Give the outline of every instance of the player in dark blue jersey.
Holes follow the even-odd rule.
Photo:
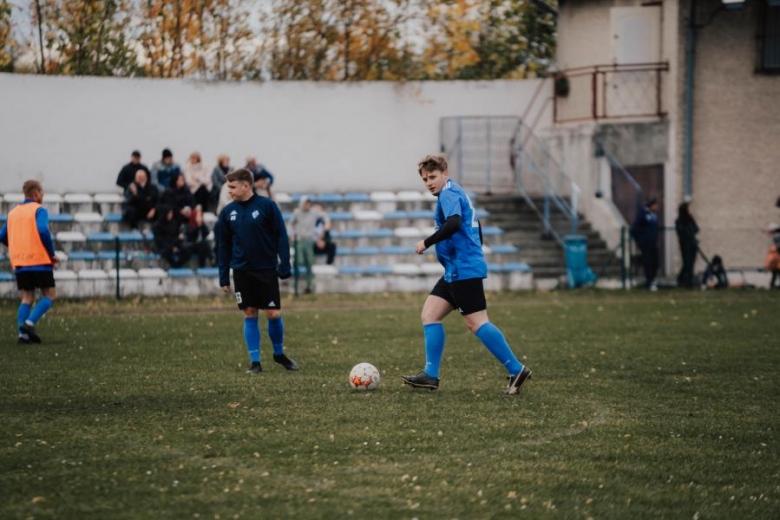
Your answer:
[[[434,244],[438,260],[445,267],[445,274],[437,283],[425,301],[421,316],[425,335],[426,364],[424,370],[416,375],[402,376],[405,383],[415,387],[436,390],[439,385],[439,368],[443,353],[445,337],[442,321],[449,313],[456,309],[460,312],[466,325],[505,367],[509,373],[509,382],[505,394],[516,395],[531,376],[531,371],[519,362],[499,329],[489,322],[482,280],[487,277],[487,268],[482,249],[481,228],[471,201],[463,189],[456,183],[449,180],[446,160],[440,155],[429,155],[418,164],[418,171],[428,190],[438,198],[435,214],[436,232],[416,245],[416,253],[421,254]]]
[[[232,269],[237,303],[245,315],[244,334],[251,361],[249,373],[263,372],[260,357],[260,345],[261,337],[258,320],[258,310],[262,309],[268,319],[268,333],[273,346],[273,360],[288,370],[298,370],[298,365],[284,354],[279,278],[284,279],[291,277],[289,242],[282,214],[275,202],[268,198],[256,195],[252,189],[254,179],[252,173],[243,168],[230,173],[226,177],[229,194],[234,201],[224,207],[215,226],[220,285],[224,292],[230,292],[230,269]]]

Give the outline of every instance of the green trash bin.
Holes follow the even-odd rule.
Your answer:
[[[587,237],[580,235],[569,235],[564,238],[564,247],[567,275],[567,280],[569,288],[575,288],[589,285],[596,282],[597,277],[587,264]]]

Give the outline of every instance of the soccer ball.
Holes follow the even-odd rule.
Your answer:
[[[363,391],[368,390],[373,390],[378,387],[380,380],[380,373],[376,367],[369,363],[361,363],[354,366],[351,371],[349,377],[350,386],[354,389]]]

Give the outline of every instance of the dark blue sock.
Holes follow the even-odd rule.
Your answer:
[[[18,310],[18,327],[21,327],[28,318],[30,314],[32,306],[26,303],[22,303]]]
[[[51,307],[53,303],[51,299],[47,297],[43,297],[35,306],[27,319],[27,321],[31,322],[34,326],[40,319]]]
[[[523,366],[518,360],[508,344],[500,330],[489,322],[483,325],[477,330],[476,335],[488,349],[507,369],[511,375],[516,375],[522,370]]]
[[[280,316],[280,318],[268,320],[268,333],[273,346],[274,355],[280,355],[284,353],[284,331],[283,320]]]
[[[259,326],[258,322],[258,318],[245,318],[244,327],[244,333],[246,345],[248,351],[252,362],[260,362],[260,343],[261,339]]]
[[[425,340],[426,364],[424,370],[426,374],[432,377],[439,377],[439,370],[445,343],[445,333],[443,324],[439,323],[423,325]]]

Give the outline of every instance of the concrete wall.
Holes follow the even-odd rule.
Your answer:
[[[18,191],[26,178],[43,179],[47,191],[112,191],[118,171],[135,148],[142,150],[144,162],[151,166],[165,147],[171,148],[178,163],[183,163],[191,151],[199,151],[210,168],[220,152],[229,154],[234,165],[243,165],[246,155],[256,155],[277,177],[279,191],[421,189],[415,168],[418,158],[439,149],[439,119],[444,116],[471,115],[521,115],[540,80],[476,82],[374,83],[199,83],[177,80],[133,80],[109,78],[74,78],[0,74],[0,90],[3,106],[0,121],[0,192]]]

